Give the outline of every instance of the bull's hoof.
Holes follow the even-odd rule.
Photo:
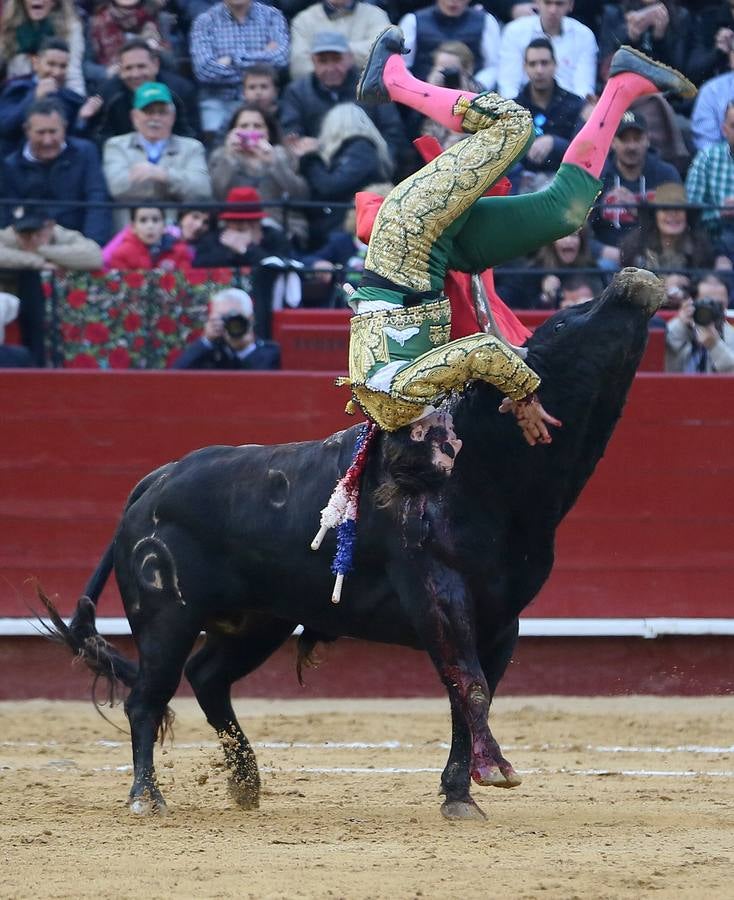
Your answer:
[[[512,788],[516,787],[522,783],[522,779],[510,765],[504,766],[500,769],[498,765],[483,764],[472,770],[471,776],[475,783],[485,786],[489,786],[503,788]]]
[[[260,800],[260,789],[259,784],[253,784],[232,774],[228,780],[228,791],[233,801],[241,808],[247,810],[258,809]]]
[[[168,815],[168,809],[164,799],[155,800],[145,797],[130,798],[129,807],[131,812],[138,816],[144,817],[157,815],[158,816],[164,816]]]
[[[444,801],[441,807],[441,812],[444,818],[450,821],[485,821],[488,817],[470,797],[469,801]]]

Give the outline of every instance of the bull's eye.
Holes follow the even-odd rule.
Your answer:
[[[557,332],[556,333],[560,331],[564,328],[566,323],[562,321],[558,322],[554,325],[554,332]]]

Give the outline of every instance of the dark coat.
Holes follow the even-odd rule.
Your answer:
[[[44,211],[62,227],[80,231],[87,237],[102,245],[109,239],[111,231],[111,216],[109,208],[56,205],[55,201],[109,201],[109,196],[97,149],[91,142],[68,136],[66,147],[56,159],[48,163],[33,162],[25,159],[21,150],[17,150],[4,159],[2,185],[4,196],[17,199],[12,205],[1,210],[2,225],[10,224],[13,206],[29,199],[46,200]]]
[[[691,17],[689,11],[679,4],[675,16],[671,16],[670,24],[661,40],[655,39],[650,28],[635,42],[630,40],[625,20],[625,10],[617,3],[609,3],[604,5],[600,27],[596,33],[599,37],[599,59],[603,74],[614,52],[623,44],[631,45],[657,60],[682,71],[688,74],[689,51],[691,36]],[[645,4],[639,3],[640,8]]]
[[[515,99],[517,103],[529,110],[533,118],[536,136],[549,135],[553,137],[553,148],[548,157],[540,164],[534,163],[526,157],[521,161],[524,168],[534,171],[556,171],[561,163],[564,154],[570,143],[571,139],[583,125],[580,115],[586,101],[582,98],[562,88],[556,82],[549,106],[544,109],[534,104],[531,99],[530,85],[526,84]]]
[[[325,89],[313,73],[293,81],[285,88],[281,97],[279,117],[283,133],[314,137],[318,136],[323,119],[328,111],[338,103],[355,102],[355,94],[359,73],[354,67],[338,90]],[[392,158],[396,162],[411,152],[397,107],[392,103],[378,105],[363,107],[387,142]]]
[[[265,258],[274,256],[284,260],[293,259],[294,252],[286,236],[279,229],[263,226],[263,241],[259,244],[249,246],[244,254],[240,254],[220,242],[218,231],[212,231],[205,234],[195,245],[194,267],[208,268],[227,267],[235,268],[240,267],[248,268],[259,265]]]
[[[5,155],[20,147],[24,138],[23,126],[27,110],[35,100],[37,80],[35,75],[8,81],[0,93],[0,153]],[[46,95],[46,99],[56,100],[64,110],[67,120],[69,133],[74,134],[78,111],[84,103],[84,98],[69,88],[65,87],[59,91]],[[78,136],[84,136],[81,131]]]
[[[133,94],[119,77],[116,76],[106,81],[101,90],[104,105],[92,123],[95,138],[99,144],[111,137],[134,131],[129,113],[132,109]],[[173,133],[186,137],[199,138],[199,121],[195,90],[186,80],[175,75],[161,71],[157,77],[158,81],[169,86],[176,109],[176,117],[173,129]]]
[[[274,341],[257,340],[255,348],[244,359],[240,359],[225,341],[208,342],[208,340],[200,339],[190,344],[172,367],[176,369],[236,370],[242,371],[255,370],[276,370],[280,368],[280,346]]]
[[[355,137],[344,141],[328,166],[316,152],[301,157],[300,170],[308,182],[311,190],[311,200],[352,203],[355,193],[373,182],[384,181],[389,175],[384,171],[374,143],[365,137]],[[319,209],[310,210],[312,244],[316,245],[327,241],[331,231],[342,226],[347,208],[326,206]]]

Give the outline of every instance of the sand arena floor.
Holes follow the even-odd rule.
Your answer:
[[[488,815],[487,823],[448,823],[440,817],[437,789],[449,738],[447,705],[441,701],[238,701],[237,709],[259,756],[264,788],[260,810],[245,814],[229,801],[220,751],[193,700],[176,700],[175,743],[157,751],[158,772],[171,815],[143,821],[131,815],[124,804],[131,780],[129,740],[99,718],[88,704],[38,701],[0,703],[0,897],[15,898],[499,898],[722,898],[734,896],[734,698],[624,699],[511,698],[496,703],[492,726],[508,757],[524,775],[524,784],[512,791],[476,787],[473,794]],[[125,725],[121,712],[114,709],[112,719]]]

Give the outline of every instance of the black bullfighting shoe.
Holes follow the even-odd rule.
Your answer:
[[[357,100],[369,105],[374,105],[389,102],[389,96],[383,80],[383,71],[388,58],[394,54],[406,54],[402,29],[392,24],[383,30],[375,39],[371,48],[365,65],[356,88],[356,96]]]
[[[626,72],[635,73],[645,78],[658,87],[660,91],[677,95],[684,99],[690,99],[696,96],[697,89],[693,83],[675,69],[651,58],[639,51],[627,45],[622,45],[613,55],[609,71],[609,77]]]

